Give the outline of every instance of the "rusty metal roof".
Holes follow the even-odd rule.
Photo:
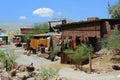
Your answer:
[[[92,23],[100,22],[105,21],[120,21],[120,19],[98,19],[94,20],[90,20],[77,22],[70,23],[57,25],[53,28],[58,28],[71,25],[81,24]]]

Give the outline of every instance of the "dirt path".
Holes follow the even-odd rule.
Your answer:
[[[120,71],[116,71],[101,73],[99,74],[95,73],[89,74],[82,71],[78,71],[72,70],[74,69],[69,67],[63,66],[59,63],[61,62],[57,62],[57,65],[56,62],[52,62],[49,60],[35,56],[35,55],[28,56],[23,54],[24,50],[21,48],[17,48],[13,46],[15,45],[10,45],[12,46],[1,46],[0,50],[1,49],[4,49],[10,47],[10,48],[14,48],[15,49],[15,53],[18,57],[16,60],[16,62],[20,65],[29,65],[30,63],[34,63],[33,64],[36,68],[40,68],[40,66],[45,66],[51,64],[52,66],[55,65],[56,67],[60,67],[61,65],[61,68],[58,75],[65,78],[65,80],[120,80]]]

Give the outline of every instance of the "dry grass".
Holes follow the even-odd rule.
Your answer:
[[[44,67],[53,67],[59,69],[61,69],[63,67],[62,64],[61,65],[59,61],[55,61],[57,62],[47,63],[45,63],[41,66]]]
[[[120,63],[114,63],[110,60],[115,57],[113,56],[115,55],[102,55],[98,57],[97,57],[92,60],[92,65],[93,69],[97,70],[101,72],[103,71],[110,72],[108,71],[113,71],[112,66],[115,65],[120,65]],[[120,57],[119,56],[119,58],[120,58]]]

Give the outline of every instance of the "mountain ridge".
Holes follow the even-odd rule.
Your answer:
[[[32,28],[33,26],[33,24],[31,23],[20,23],[8,22],[3,22],[1,23],[0,21],[0,29],[7,30],[19,30],[21,28]]]

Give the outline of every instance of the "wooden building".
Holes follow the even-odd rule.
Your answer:
[[[70,38],[74,41],[75,45],[75,46],[81,43],[82,42],[86,42],[90,44],[92,44],[93,47],[95,47],[95,51],[97,51],[101,49],[102,45],[102,40],[100,39],[108,37],[113,32],[115,28],[119,28],[120,26],[120,19],[100,19],[96,18],[98,19],[92,19],[90,18],[86,21],[77,22],[66,24],[58,25],[55,27],[53,28],[56,28],[60,30],[61,32],[62,30],[62,38]]]
[[[21,35],[22,34],[33,34],[34,33],[34,29],[32,28],[20,28]]]
[[[24,42],[23,38],[25,34],[33,34],[34,33],[34,29],[32,28],[20,28],[20,33],[19,34],[15,34],[13,40],[14,43]]]
[[[120,29],[120,19],[98,19],[98,18],[96,19],[90,18],[86,21],[85,21],[70,23],[66,24],[58,25],[55,27],[53,28],[55,28],[62,32],[62,39],[71,39],[73,43],[72,46],[73,44],[73,48],[77,47],[75,46],[81,44],[83,42],[85,42],[89,44],[90,46],[90,44],[94,47],[94,51],[99,51],[102,47],[103,42],[102,39],[105,38],[106,38],[112,34],[112,33],[115,29],[116,28]],[[69,62],[70,64],[70,60],[68,56],[63,54],[61,56],[61,63],[67,63]]]

